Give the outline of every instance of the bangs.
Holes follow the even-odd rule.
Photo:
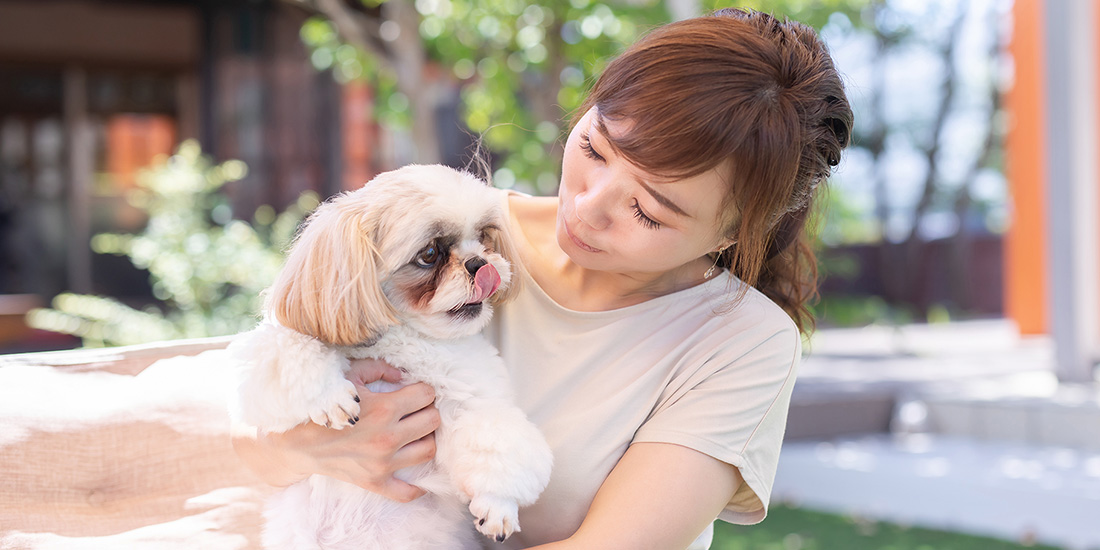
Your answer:
[[[713,169],[729,159],[729,150],[721,144],[723,132],[704,135],[690,122],[675,124],[693,113],[676,112],[685,109],[667,108],[665,113],[639,108],[629,108],[634,101],[625,101],[627,108],[617,109],[605,104],[596,104],[595,129],[602,135],[617,154],[646,172],[662,178],[675,179],[691,177]],[[612,135],[605,124],[607,120],[626,124],[630,131]]]
[[[689,28],[676,23],[658,29],[609,64],[589,94],[580,114],[595,106],[598,115],[597,129],[623,157],[650,173],[667,177],[690,177],[738,159],[757,138],[760,129],[779,107],[781,83],[774,73],[774,59],[768,59],[767,49],[753,44],[760,38],[748,32],[730,32],[730,25],[744,25],[738,20],[695,20]],[[615,137],[608,134],[604,120],[626,123],[631,130]]]

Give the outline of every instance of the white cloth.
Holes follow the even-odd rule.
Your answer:
[[[510,370],[519,404],[543,432],[555,454],[551,482],[536,504],[520,512],[521,531],[496,548],[522,548],[567,537],[577,530],[601,484],[632,442],[666,442],[688,447],[738,467],[745,481],[718,518],[732,523],[753,524],[765,518],[801,350],[801,337],[787,313],[751,287],[731,311],[718,313],[743,283],[725,272],[703,284],[625,308],[598,312],[576,312],[558,305],[526,274],[521,275],[523,288],[516,299],[498,310],[485,335],[497,346]],[[709,548],[711,529],[706,530],[691,548]]]

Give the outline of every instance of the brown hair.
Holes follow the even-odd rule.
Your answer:
[[[596,126],[617,152],[644,170],[663,177],[688,177],[716,168],[731,167],[730,189],[723,212],[727,212],[726,235],[736,243],[718,254],[716,262],[784,308],[802,332],[812,329],[813,319],[807,305],[817,291],[816,262],[804,228],[818,187],[839,161],[841,150],[848,144],[853,118],[841,81],[826,47],[810,27],[751,10],[723,9],[708,16],[672,23],[655,29],[606,66],[577,116],[595,106],[601,119],[630,121],[632,131],[613,139],[600,123]]]

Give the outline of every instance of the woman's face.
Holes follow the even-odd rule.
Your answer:
[[[570,134],[565,147],[556,232],[558,244],[576,264],[588,269],[624,273],[664,273],[697,260],[727,244],[721,233],[722,218],[720,209],[727,192],[726,182],[717,168],[692,177],[672,180],[651,175],[619,156],[597,129],[597,115],[594,107],[587,112]],[[629,131],[628,123],[605,120],[605,126],[613,137]]]

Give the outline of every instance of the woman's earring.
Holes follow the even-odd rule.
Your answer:
[[[704,274],[704,279],[708,279],[714,276],[719,261],[722,254],[724,254],[727,249],[735,243],[729,243],[731,244],[719,250],[716,254],[714,263],[710,267]]]
[[[716,254],[714,263],[712,264],[704,274],[704,279],[708,279],[712,277],[716,270],[717,264],[724,249]]]
[[[714,264],[712,264],[704,274],[704,279],[708,279],[711,278],[716,270],[718,260],[718,256],[716,256]]]

